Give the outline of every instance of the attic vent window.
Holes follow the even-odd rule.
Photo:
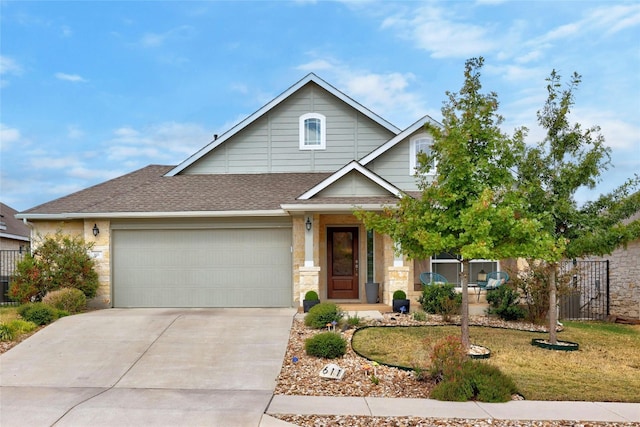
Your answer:
[[[322,150],[326,149],[326,118],[324,115],[316,113],[310,113],[300,116],[299,123],[299,146],[300,150]]]

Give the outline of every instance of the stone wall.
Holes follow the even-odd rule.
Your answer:
[[[103,308],[111,307],[110,252],[110,222],[107,220],[98,220],[86,219],[84,220],[60,221],[33,221],[32,237],[32,243],[35,247],[40,240],[48,235],[53,235],[59,231],[70,236],[81,236],[85,242],[93,244],[91,255],[95,261],[95,268],[99,278],[99,286],[96,297],[89,301],[89,305],[94,307]],[[99,231],[98,237],[93,235],[93,229],[94,225],[98,225]]]

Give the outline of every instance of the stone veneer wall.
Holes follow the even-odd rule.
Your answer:
[[[81,236],[88,243],[93,243],[92,253],[91,254],[94,258],[96,271],[99,277],[99,286],[96,297],[89,301],[89,305],[94,307],[105,308],[111,307],[110,252],[110,220],[98,220],[87,219],[83,220],[59,221],[32,221],[31,243],[36,246],[41,238],[54,234],[60,231],[65,234],[72,236]],[[97,225],[100,231],[97,237],[93,237],[93,224]]]
[[[588,258],[591,260],[609,260],[610,305],[610,314],[640,319],[640,239],[629,244],[626,249],[622,248],[617,249],[610,255],[599,258]]]

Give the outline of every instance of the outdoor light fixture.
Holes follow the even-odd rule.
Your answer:
[[[98,235],[100,231],[97,225],[98,224],[94,224],[94,226],[92,230],[93,232],[94,237],[98,237],[96,236]]]
[[[483,270],[485,269],[481,269],[478,274],[477,278],[478,282],[485,282],[487,279],[487,273]]]
[[[309,216],[307,219],[305,223],[306,229],[307,231],[311,231],[312,227],[312,223]]]

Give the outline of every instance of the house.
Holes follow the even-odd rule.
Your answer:
[[[0,250],[4,251],[9,250],[23,250],[29,246],[30,238],[30,229],[21,221],[14,217],[18,212],[14,209],[0,202]]]
[[[14,274],[16,265],[23,257],[30,244],[30,230],[23,222],[15,217],[17,211],[3,203],[0,203],[0,303],[8,302],[7,293],[9,288],[9,284]]]
[[[413,262],[395,254],[392,239],[367,230],[353,215],[355,206],[373,211],[396,203],[401,194],[418,191],[415,174],[416,153],[428,150],[433,138],[423,130],[426,122],[436,123],[427,115],[402,131],[314,74],[308,75],[251,115],[178,165],[169,166],[153,165],[31,209],[17,215],[31,223],[34,232],[45,234],[61,228],[68,233],[75,233],[94,243],[93,252],[101,280],[96,304],[107,307],[298,307],[307,290],[316,290],[322,300],[357,303],[366,301],[365,282],[380,282],[379,302],[390,304],[393,291],[403,288],[414,301],[420,290],[419,272],[442,268],[450,281],[456,281],[459,263],[444,256]],[[496,270],[496,262],[477,262],[470,273]]]

